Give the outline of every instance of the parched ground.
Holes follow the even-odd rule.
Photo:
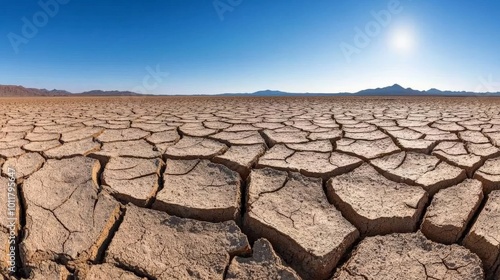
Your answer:
[[[228,279],[499,279],[500,272],[500,98],[349,98],[345,97],[297,98],[150,97],[84,98],[66,98],[0,99],[0,185],[2,189],[0,218],[0,275],[6,279]],[[9,274],[9,251],[15,251],[15,273]],[[8,196],[9,179],[15,181],[14,198]],[[17,213],[7,212],[8,206],[16,206]],[[8,243],[10,235],[15,236],[15,244]]]

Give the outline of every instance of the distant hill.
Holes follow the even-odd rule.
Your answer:
[[[85,96],[137,96],[142,94],[132,92],[128,91],[108,91],[96,90],[79,93],[73,93],[63,90],[51,90],[43,89],[27,88],[20,86],[0,85],[0,97],[25,97],[48,96],[74,96],[78,95]]]
[[[41,89],[27,88],[20,86],[6,86],[0,85],[0,97],[14,97],[19,96],[19,97],[42,96],[62,96],[72,94],[68,92],[60,90],[52,90],[50,91],[45,89]]]
[[[340,93],[292,93],[273,90],[258,91],[253,93],[226,93],[220,95],[227,96],[333,96],[331,95],[340,96],[500,96],[500,92],[493,92],[495,93],[485,92],[481,93],[477,92],[455,91],[443,91],[433,88],[426,91],[421,91],[403,87],[398,84],[395,84],[391,86],[380,88],[362,90],[354,93],[348,93],[344,92]]]
[[[141,94],[129,91],[109,91],[95,90],[91,90],[93,91],[89,91],[81,93],[77,93],[77,95],[92,96],[134,96],[143,95]]]
[[[340,93],[293,93],[274,90],[266,90],[249,93],[226,93],[216,95],[218,96],[254,96],[258,97],[287,96],[500,96],[500,92],[491,93],[487,92],[482,93],[461,91],[444,91],[433,88],[426,91],[421,91],[403,87],[397,84],[391,86],[380,88],[362,90],[355,93],[348,93],[344,92]],[[0,97],[19,97],[42,96],[140,96],[145,95],[129,91],[109,91],[95,90],[79,93],[73,93],[63,90],[54,90],[27,88],[20,86],[0,85]]]

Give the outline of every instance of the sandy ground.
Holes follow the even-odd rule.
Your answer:
[[[323,97],[319,98],[171,97],[62,97],[58,98],[0,98],[0,121],[1,215],[0,236],[1,246],[0,272],[5,278],[56,279],[498,279],[500,257],[500,98],[471,98]]]

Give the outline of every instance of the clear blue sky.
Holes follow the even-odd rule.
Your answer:
[[[500,81],[500,0],[459,1],[455,0],[319,0],[315,1],[297,0],[146,0],[142,1],[120,0],[40,0],[48,5],[50,15],[34,0],[2,0],[0,18],[0,84],[12,84],[51,89],[56,88],[76,92],[94,89],[117,90],[142,89],[150,93],[163,94],[183,94],[237,92],[251,92],[264,89],[274,89],[293,92],[330,92],[353,91],[397,83],[418,89],[485,90],[484,81]],[[151,75],[157,67],[164,74]],[[27,26],[36,27],[35,32]]]

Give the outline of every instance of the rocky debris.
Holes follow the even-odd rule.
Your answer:
[[[42,261],[35,267],[30,271],[30,275],[29,280],[60,280],[73,279],[73,275],[69,272],[65,266],[56,263],[52,261]]]
[[[26,153],[17,158],[9,158],[5,163],[2,168],[2,172],[7,178],[7,173],[9,173],[8,169],[11,168],[15,169],[16,180],[20,183],[24,180],[23,179],[39,169],[44,164],[45,160],[40,154],[36,153]]]
[[[60,146],[62,144],[57,140],[52,140],[52,141],[32,142],[25,144],[22,148],[27,151],[36,152],[43,152],[56,147]]]
[[[242,178],[246,178],[250,172],[251,168],[257,161],[266,151],[264,146],[260,144],[254,145],[232,146],[222,155],[217,156],[213,159],[215,163],[220,163],[225,165],[231,169],[239,173]]]
[[[75,157],[70,159],[56,160],[48,160],[43,167],[28,178],[23,185],[22,190],[25,206],[27,236],[20,245],[21,258],[24,264],[31,268],[37,267],[40,261],[61,259],[71,262],[92,261],[96,258],[102,245],[118,218],[120,211],[120,205],[108,195],[100,191],[97,182],[97,176],[100,166],[97,160],[81,157]]]
[[[66,132],[62,133],[61,138],[62,142],[69,142],[81,140],[88,138],[92,138],[96,137],[102,133],[103,133],[104,129],[103,128],[95,127],[83,127],[83,128]]]
[[[166,213],[148,209],[140,208],[131,205],[127,207],[123,221],[110,244],[105,257],[106,262],[132,271],[137,275],[159,280],[176,279],[222,279],[226,268],[229,264],[231,256],[248,254],[250,250],[247,238],[240,230],[233,220],[221,223],[212,223],[180,218],[171,216]]]
[[[374,168],[367,164],[364,164],[353,171],[333,178],[328,181],[326,190],[329,201],[333,203],[351,223],[355,225],[362,234],[369,235],[380,235],[398,232],[410,232],[415,231],[418,226],[417,224],[428,198],[426,193],[421,187],[408,185],[391,181],[379,174]]]
[[[107,279],[132,280],[147,280],[147,278],[142,278],[138,276],[131,272],[127,271],[106,263],[98,265],[92,265],[89,270],[85,278],[78,278],[84,280],[103,280]]]
[[[150,133],[137,128],[128,128],[124,129],[108,129],[106,130],[101,134],[97,137],[97,140],[104,143],[109,142],[119,142],[137,140],[144,138],[150,135]]]
[[[493,273],[498,265],[498,261],[500,256],[500,191],[492,191],[489,195],[485,206],[480,213],[477,219],[474,223],[470,231],[463,241],[463,245],[479,256],[482,260],[485,268],[490,274]]]
[[[458,245],[442,245],[426,239],[424,235],[419,233],[401,233],[365,238],[356,248],[349,259],[342,267],[338,269],[333,279],[337,280],[378,279],[406,279],[410,280],[425,279],[447,279],[480,280],[485,279],[480,259],[468,250]]]
[[[274,251],[270,242],[265,239],[259,239],[254,244],[252,249],[253,253],[251,258],[245,258],[236,256],[232,261],[227,272],[226,277],[227,280],[232,279],[272,279],[295,280],[300,280],[301,278],[291,269],[283,265],[281,259]]]
[[[130,141],[118,142],[104,143],[99,151],[92,153],[92,156],[100,159],[104,158],[119,157],[124,157],[147,158],[157,158],[161,156],[161,153],[153,146],[145,141],[146,140],[140,139],[142,140]]]
[[[372,141],[364,140],[356,140],[344,138],[336,142],[337,146],[337,150],[354,155],[360,157],[364,159],[372,159],[390,154],[396,152],[400,150],[389,137],[381,139]]]
[[[154,209],[160,210],[176,216],[214,222],[218,222],[232,220],[239,220],[241,196],[241,180],[239,174],[222,165],[213,163],[207,160],[169,160],[167,162],[167,167],[164,176],[164,185],[163,189],[159,191],[153,204]]]
[[[284,145],[278,144],[269,150],[259,159],[257,167],[269,167],[281,170],[299,172],[307,176],[314,177],[319,177],[327,180],[329,177],[350,171],[362,163],[361,159],[348,155],[336,152],[325,152],[297,151],[288,148]]]
[[[341,257],[360,235],[357,229],[344,219],[339,211],[329,204],[322,188],[321,179],[305,177],[297,173],[289,173],[266,168],[251,171],[247,197],[247,210],[244,220],[245,227],[254,238],[259,237],[267,238],[275,247],[278,252],[300,273],[307,279],[325,279],[335,267]]]
[[[477,171],[474,175],[474,178],[482,182],[486,194],[494,190],[500,190],[500,157],[497,158],[490,159],[485,162]]]
[[[381,158],[372,160],[371,163],[382,172],[385,177],[397,182],[403,182],[412,185],[418,185],[422,187],[432,195],[440,189],[457,184],[465,179],[466,175],[465,171],[457,167],[452,166],[444,162],[433,156],[410,152],[402,152],[400,153],[391,155]]]
[[[439,191],[434,197],[425,215],[421,228],[422,233],[432,240],[439,243],[448,244],[456,243],[463,235],[466,228],[479,207],[484,196],[481,182],[470,179],[459,184]]]
[[[209,139],[203,138],[196,138],[187,136],[184,137],[173,146],[168,148],[165,154],[168,158],[177,159],[182,159],[211,158],[217,155],[223,154],[228,148],[225,144]]]
[[[92,138],[87,138],[82,140],[72,142],[68,142],[61,145],[55,148],[50,149],[43,152],[46,157],[51,158],[59,159],[78,156],[85,156],[97,151],[100,149],[100,144],[92,140]]]
[[[158,190],[159,186],[158,182],[161,168],[163,165],[162,159],[149,159],[127,158],[120,157],[118,158],[111,158],[105,167],[102,177],[102,183],[107,190],[116,198],[121,201],[130,202],[143,207],[149,204],[156,194]]]
[[[265,144],[265,142],[261,135],[256,131],[227,132],[227,130],[210,136],[211,140],[212,139],[233,145],[246,145],[261,144]]]

